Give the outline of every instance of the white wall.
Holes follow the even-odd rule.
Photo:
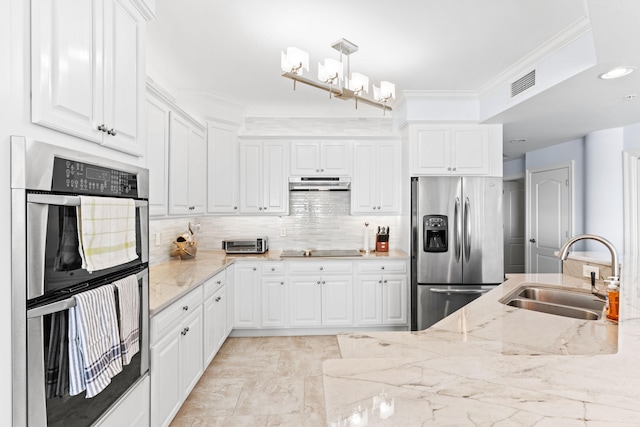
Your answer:
[[[526,169],[529,170],[551,166],[562,163],[573,162],[573,216],[572,220],[573,226],[572,235],[584,233],[584,193],[585,189],[584,172],[584,139],[577,139],[564,143],[527,153],[525,159]]]
[[[624,138],[623,146],[625,151],[631,151],[640,150],[640,123],[623,128],[623,140]]]
[[[525,157],[520,158],[506,161],[503,162],[503,176],[505,180],[523,178],[525,175],[526,168]]]
[[[624,145],[624,128],[615,128],[590,133],[585,138],[585,197],[584,201],[585,217],[585,232],[600,235],[609,240],[616,248],[618,253],[622,254],[623,248],[623,190],[622,153]],[[607,251],[600,243],[588,241],[586,250],[599,251]]]

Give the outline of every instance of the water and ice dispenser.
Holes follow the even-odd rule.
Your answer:
[[[423,248],[424,252],[448,252],[448,219],[446,215],[425,215],[423,218],[423,230],[424,234],[423,239]]]

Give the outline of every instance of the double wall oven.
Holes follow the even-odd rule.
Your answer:
[[[145,378],[149,371],[148,336],[148,171],[142,168],[19,137],[12,137],[12,271],[13,425],[44,426],[87,426],[98,422],[130,390]],[[137,280],[138,313],[131,320],[139,340],[139,349],[102,391],[88,399],[84,393],[70,395],[68,386],[69,310],[77,304],[75,296],[125,279],[130,281],[130,289],[135,289],[132,276]],[[88,271],[78,253],[78,211],[81,197],[126,199],[135,209],[135,255],[135,259],[112,267]],[[117,308],[116,313],[120,324],[123,309]]]

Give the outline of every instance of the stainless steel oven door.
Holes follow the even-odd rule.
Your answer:
[[[417,330],[424,330],[481,296],[495,287],[494,285],[440,285],[418,284],[417,289],[418,296],[417,317]]]
[[[140,351],[132,358],[131,363],[123,367],[123,371],[114,377],[108,387],[97,395],[89,399],[85,398],[84,393],[74,396],[47,396],[46,361],[47,348],[50,344],[52,316],[65,312],[74,304],[74,298],[70,298],[30,309],[27,314],[27,425],[40,427],[45,426],[62,426],[66,427],[91,425],[125,394],[127,390],[138,382],[149,371],[149,332],[148,303],[149,299],[148,286],[148,267],[137,274],[140,293],[140,315],[139,319],[140,341]]]
[[[56,291],[61,288],[68,288],[80,283],[110,275],[117,271],[127,268],[134,267],[148,262],[148,201],[135,199],[136,211],[136,249],[139,259],[128,264],[90,273],[80,268],[74,268],[56,271],[54,267],[54,259],[59,246],[62,224],[60,210],[66,208],[74,209],[81,203],[78,196],[54,194],[27,193],[27,232],[25,237],[27,241],[27,300],[31,300]]]

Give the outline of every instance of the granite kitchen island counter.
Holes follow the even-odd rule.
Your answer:
[[[637,267],[631,267],[623,276],[621,299],[621,320],[618,326],[602,320],[588,321],[567,318],[507,306],[497,301],[523,282],[537,282],[589,289],[587,281],[564,275],[512,275],[507,282],[426,330],[417,332],[388,332],[339,335],[342,358],[323,362],[323,374],[327,421],[330,426],[358,425],[383,426],[605,426],[640,425],[640,322],[638,311]],[[368,424],[353,422],[368,418]]]

